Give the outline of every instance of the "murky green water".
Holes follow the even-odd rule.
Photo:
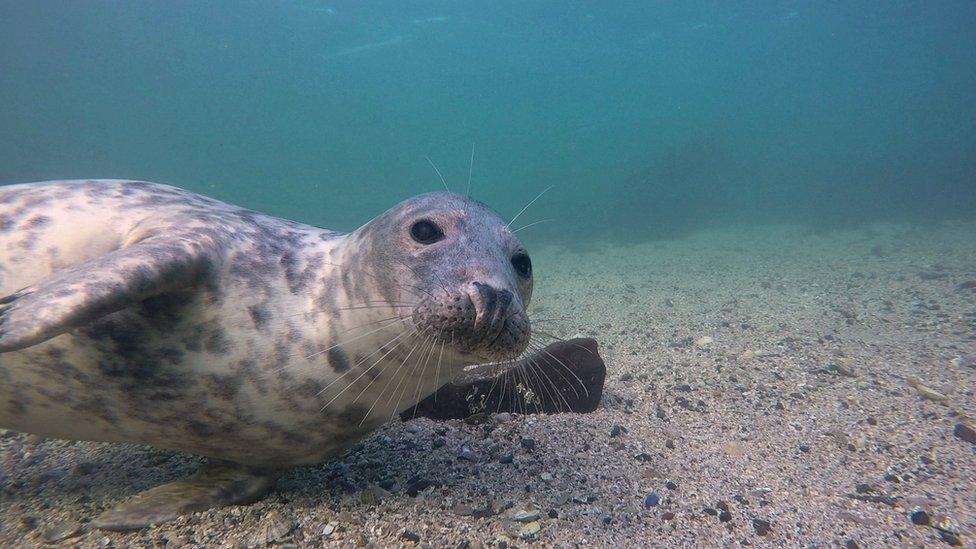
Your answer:
[[[968,1],[753,2],[417,1],[51,2],[0,1],[0,183],[60,178],[140,178],[175,184],[257,209],[332,228],[349,230],[406,196],[442,187],[425,156],[437,163],[452,190],[466,189],[473,144],[472,193],[510,216],[547,186],[555,186],[520,221],[556,220],[530,229],[533,239],[565,240],[582,235],[636,239],[667,236],[711,225],[795,221],[823,229],[871,220],[929,222],[976,213],[976,5]]]

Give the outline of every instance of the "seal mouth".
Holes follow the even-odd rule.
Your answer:
[[[460,354],[491,361],[510,360],[520,355],[527,348],[531,333],[530,323],[518,298],[509,290],[500,290],[484,283],[474,282],[462,291],[429,298],[419,304],[414,310],[412,318],[415,327],[420,334],[430,336],[449,345]]]

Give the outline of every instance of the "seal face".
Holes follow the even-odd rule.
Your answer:
[[[141,503],[117,511],[104,527],[125,527],[217,504],[246,501],[269,486],[267,470],[318,462],[347,448],[382,423],[423,399],[471,364],[512,359],[526,349],[531,331],[525,310],[532,293],[532,264],[523,245],[496,214],[476,200],[449,193],[431,193],[407,200],[347,235],[260,214],[169,186],[137,181],[100,180],[48,182],[0,187],[0,426],[57,438],[143,443],[202,455],[250,467],[230,474],[227,466],[215,466],[195,482],[147,491]],[[217,500],[212,486],[218,478],[228,486],[251,486],[241,493],[225,489]]]

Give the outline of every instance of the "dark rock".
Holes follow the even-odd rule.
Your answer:
[[[675,517],[675,513],[671,512],[666,512],[661,515],[662,520],[671,520]]]
[[[522,448],[530,452],[536,450],[536,444],[534,439],[524,437],[520,439],[520,444]]]
[[[619,425],[615,424],[612,427],[610,431],[610,437],[617,437],[623,434],[627,433],[627,429]]]
[[[591,338],[577,338],[554,343],[494,377],[467,379],[446,385],[401,415],[404,420],[414,417],[426,417],[439,420],[450,419],[468,419],[476,410],[471,410],[469,395],[489,395],[482,409],[513,413],[562,413],[568,411],[580,413],[594,411],[601,400],[606,373],[606,367],[598,351],[597,342]],[[551,379],[556,386],[529,387],[535,394],[548,396],[528,403],[517,392],[492,390],[498,387],[514,387],[526,381],[521,376],[519,365],[532,363],[538,379]]]
[[[754,529],[758,535],[763,536],[767,535],[771,530],[771,523],[765,520],[754,518],[752,522]]]
[[[430,480],[422,478],[416,478],[409,480],[405,491],[409,497],[416,497],[418,493],[419,493],[430,487],[438,485],[436,483]]]
[[[963,546],[962,539],[956,534],[952,532],[945,530],[939,530],[942,541],[951,546],[955,547],[959,547]]]
[[[677,484],[671,481],[669,481],[665,483],[666,488],[670,490],[676,490],[677,488]]]
[[[504,464],[510,464],[514,462],[514,454],[510,453],[506,453],[499,457],[499,463]]]
[[[929,525],[931,521],[931,517],[925,510],[921,509],[914,509],[910,515],[911,520],[913,524],[924,526]]]
[[[421,539],[419,535],[413,532],[408,530],[404,530],[400,536],[403,540],[415,543],[418,543]]]
[[[660,496],[656,493],[653,492],[649,494],[644,498],[644,505],[647,507],[653,507],[657,506],[660,502]]]
[[[844,544],[845,549],[859,549],[859,545],[853,540],[851,539],[847,539]]]
[[[976,444],[976,427],[973,426],[964,422],[960,422],[955,425],[953,432],[954,436],[971,444]]]
[[[865,483],[861,483],[856,485],[855,489],[858,494],[864,494],[869,493],[874,491],[874,488],[869,484]]]
[[[730,512],[726,511],[724,511],[719,514],[719,520],[724,523],[729,522],[732,520],[732,516]]]
[[[703,509],[704,513],[709,515],[712,516],[716,516],[718,515],[718,511],[713,508],[707,507]]]

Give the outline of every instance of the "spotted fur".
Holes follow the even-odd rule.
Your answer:
[[[281,467],[318,462],[344,449],[450,379],[463,365],[511,356],[523,350],[529,333],[524,308],[531,294],[531,281],[522,279],[511,269],[510,255],[522,246],[499,218],[479,202],[446,193],[424,195],[398,205],[348,236],[260,214],[169,186],[137,181],[98,180],[50,182],[0,187],[0,426],[60,438],[144,443],[260,467]],[[420,247],[408,237],[409,223],[418,218],[436,219],[456,240],[439,246]],[[488,300],[478,284],[499,289]]]

